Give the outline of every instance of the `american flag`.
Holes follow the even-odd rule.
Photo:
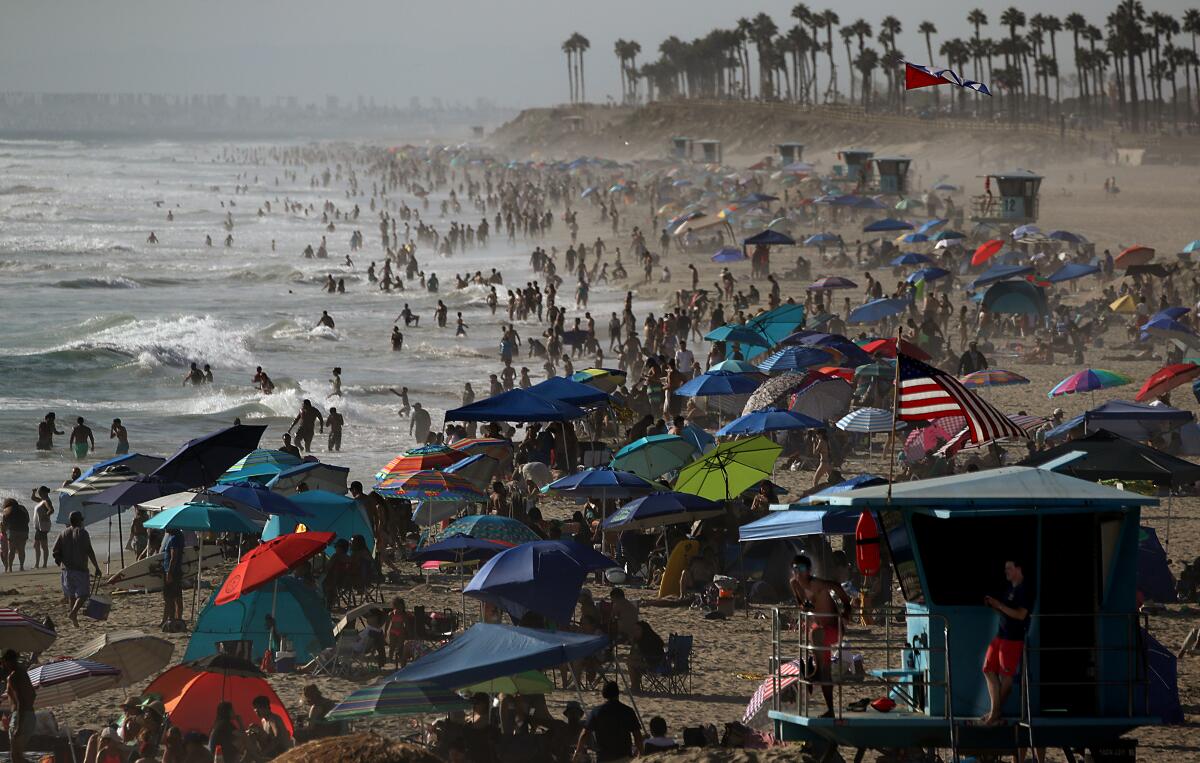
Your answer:
[[[977,444],[1004,438],[1027,438],[1025,431],[993,406],[967,389],[952,375],[902,354],[898,354],[898,369],[899,387],[897,419],[930,421],[953,416],[965,417],[972,442]]]

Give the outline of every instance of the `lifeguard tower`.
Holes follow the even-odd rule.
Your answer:
[[[897,484],[862,488],[827,497],[831,509],[857,509],[874,515],[905,602],[900,611],[875,610],[885,634],[883,640],[857,636],[835,665],[860,652],[866,664],[866,682],[834,680],[835,712],[827,718],[820,691],[807,692],[804,684],[817,682],[786,668],[827,647],[813,646],[807,637],[810,614],[800,611],[797,631],[784,630],[781,608],[774,609],[772,681],[796,680],[799,690],[781,699],[777,690],[770,715],[778,738],[857,748],[860,761],[867,750],[950,750],[949,761],[982,751],[1007,753],[1018,747],[1062,748],[1074,762],[1088,749],[1095,760],[1112,760],[1113,751],[1125,749],[1121,760],[1132,760],[1132,743],[1120,737],[1136,727],[1163,722],[1148,711],[1149,688],[1143,643],[1144,616],[1137,611],[1136,588],[1140,509],[1158,500],[1052,472],[1076,456],[1068,454],[1041,467],[1009,467]],[[975,721],[990,707],[981,667],[987,646],[998,630],[999,615],[983,603],[985,595],[1002,596],[1005,589],[1004,564],[1012,559],[1022,564],[1026,588],[1033,596],[1019,676],[1003,709],[1004,724],[984,727]],[[847,709],[855,697],[867,700],[888,695],[898,704],[889,712]]]
[[[971,198],[972,221],[1012,225],[1016,226],[1036,222],[1038,218],[1038,196],[1043,177],[1027,170],[1018,170],[985,175],[985,193]]]
[[[684,136],[676,136],[671,138],[672,150],[672,156],[677,159],[686,159],[690,158],[692,150],[692,138]]]
[[[711,163],[720,164],[722,161],[722,145],[720,140],[712,139],[703,139],[693,141],[693,149],[699,148],[699,156],[693,156],[705,163]]]
[[[785,166],[792,163],[802,161],[804,144],[796,142],[777,143],[776,147],[780,158],[780,165]]]
[[[880,193],[888,195],[903,196],[907,194],[908,190],[907,177],[912,160],[907,157],[890,156],[873,158],[878,179],[878,189]]]
[[[833,179],[858,184],[865,185],[870,182],[871,170],[871,161],[874,156],[873,151],[857,149],[844,149],[839,151],[837,155],[843,169],[842,174],[838,175]]]

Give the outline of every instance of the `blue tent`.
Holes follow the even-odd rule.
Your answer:
[[[1030,282],[1022,281],[1001,281],[991,286],[984,295],[982,303],[985,310],[996,313],[1044,316],[1049,310],[1044,289]]]
[[[416,682],[428,681],[443,687],[455,689],[531,670],[544,670],[587,657],[608,646],[608,638],[560,631],[555,632],[495,624],[478,623],[441,648],[414,661],[391,676],[389,680]]]
[[[1164,603],[1173,603],[1177,601],[1177,585],[1176,580],[1170,568],[1168,559],[1154,529],[1148,526],[1140,526],[1137,566],[1137,590],[1148,600]]]
[[[291,641],[298,661],[304,662],[334,643],[330,614],[322,596],[294,576],[286,575],[278,579],[278,586],[272,584],[241,596],[237,600],[218,606],[214,602],[216,590],[198,617],[183,660],[188,661],[204,658],[218,653],[218,641],[252,640],[251,654],[257,658],[267,650],[269,636],[265,618],[274,611],[277,631]]]
[[[752,236],[744,239],[743,244],[749,246],[761,244],[766,245],[795,245],[795,240],[791,237],[770,228]]]
[[[524,389],[514,389],[446,412],[445,421],[493,421],[526,422],[568,421],[583,417],[587,413],[576,406],[547,398]]]
[[[862,511],[858,509],[797,509],[782,511],[773,511],[763,518],[742,526],[739,530],[739,538],[741,542],[792,538],[804,535],[825,534],[853,534]]]
[[[618,566],[613,560],[589,547],[570,540],[545,540],[525,543],[502,551],[483,565],[463,590],[466,595],[495,605],[517,620],[529,612],[534,612],[557,624],[567,625],[570,621],[587,573]]]
[[[1193,413],[1184,410],[1120,400],[1111,400],[1083,414],[1085,429],[1088,432],[1104,429],[1137,441],[1145,441],[1158,434],[1163,434],[1179,427],[1193,420]]]
[[[604,402],[609,399],[609,395],[590,385],[583,384],[566,377],[555,376],[533,385],[528,391],[540,396],[575,406],[584,406]]]
[[[711,371],[693,378],[675,390],[674,394],[683,397],[696,397],[747,394],[751,393],[760,386],[760,381],[743,374]]]
[[[723,263],[738,262],[749,258],[742,249],[736,247],[726,246],[715,252],[711,258],[713,262]]]
[[[998,264],[993,266],[976,278],[971,284],[970,289],[976,289],[982,286],[1012,278],[1020,277],[1034,272],[1034,268],[1026,265],[1002,265]]]
[[[1102,271],[1097,265],[1074,263],[1069,263],[1064,265],[1045,279],[1052,283],[1059,283],[1099,273]]]
[[[1145,661],[1146,675],[1149,684],[1148,692],[1134,691],[1134,712],[1141,715],[1156,716],[1162,719],[1163,723],[1170,725],[1182,724],[1186,721],[1179,701],[1177,661],[1175,654],[1158,642],[1144,627],[1141,631],[1141,641],[1146,648]]]
[[[911,304],[907,299],[891,298],[887,297],[873,300],[851,311],[847,320],[847,324],[875,323],[900,314],[906,311]]]
[[[928,283],[944,277],[950,274],[946,269],[935,267],[930,267],[922,268],[910,274],[906,279],[908,283],[913,284],[922,279]]]
[[[336,533],[338,539],[350,540],[354,534],[363,535],[369,547],[374,548],[374,537],[369,520],[363,508],[352,498],[318,490],[291,495],[292,501],[312,516],[302,518],[304,526],[311,531],[327,531]],[[264,541],[295,531],[299,523],[297,517],[273,515],[262,531],[261,537]],[[333,546],[331,542],[327,552],[332,554]]]
[[[653,493],[626,503],[602,522],[604,529],[621,531],[651,528],[670,524],[687,523],[724,514],[724,507],[719,503],[695,495],[670,491]]]

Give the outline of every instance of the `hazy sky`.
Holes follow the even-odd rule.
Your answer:
[[[526,106],[561,102],[567,99],[566,66],[559,44],[575,30],[592,41],[585,63],[589,101],[617,92],[619,77],[612,47],[617,38],[638,40],[647,59],[668,34],[691,40],[718,26],[732,26],[738,17],[768,11],[782,29],[792,26],[790,0],[498,0],[158,0],[5,0],[0,25],[0,91],[209,93],[295,95],[318,101],[331,93],[348,99],[360,95],[403,105],[412,95],[470,102],[480,95],[506,105]],[[910,0],[906,3],[859,0],[836,2],[809,2],[814,9],[835,7],[844,24],[862,16],[875,26],[886,13],[897,15],[905,26],[898,45],[912,60],[925,63],[924,42],[915,32],[920,20],[933,20],[942,37],[967,36],[966,11],[978,5],[990,15],[996,36],[998,16],[1013,0]],[[1078,0],[1050,7],[1060,16],[1077,9],[1099,26],[1116,1]],[[1145,8],[1178,14],[1200,0],[1143,0]],[[1042,3],[1018,4],[1029,16],[1046,6]]]

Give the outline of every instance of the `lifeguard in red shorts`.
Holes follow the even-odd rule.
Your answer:
[[[793,562],[790,589],[799,607],[809,613],[807,618],[811,645],[816,648],[813,655],[817,665],[817,674],[828,709],[824,717],[834,716],[831,670],[832,649],[836,648],[840,642],[840,621],[850,613],[851,600],[839,584],[812,576],[812,562],[806,555],[795,555]]]
[[[984,659],[983,671],[987,684],[991,706],[988,712],[979,719],[984,725],[998,725],[1003,723],[1002,712],[1003,706],[1011,692],[1014,679],[1020,667],[1029,613],[1032,607],[1032,598],[1026,587],[1020,562],[1016,560],[1005,561],[1005,577],[1009,585],[1001,599],[985,595],[983,603],[999,612],[1001,619],[998,634],[990,643]]]

